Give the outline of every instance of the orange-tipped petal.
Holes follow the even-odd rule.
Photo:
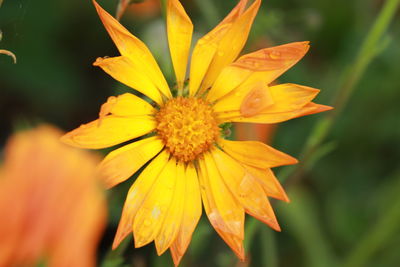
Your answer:
[[[193,30],[193,25],[191,21],[180,2],[177,0],[168,0],[167,5],[167,11],[166,15],[167,19],[167,25],[168,41],[172,60],[174,68],[177,81],[178,88],[182,90],[184,82],[186,73],[188,57],[190,48]]]
[[[232,24],[221,39],[218,44],[218,48],[203,80],[201,87],[202,89],[206,89],[210,87],[215,81],[219,74],[221,73],[222,69],[234,61],[238,56],[245,44],[247,40],[252,24],[260,6],[262,0],[255,0],[251,6],[239,17]]]
[[[236,198],[244,208],[246,212],[265,223],[275,230],[281,231],[273,210],[263,189],[257,181],[251,175],[247,175],[242,165],[222,151],[218,149],[214,149],[211,153],[221,176]]]
[[[185,172],[185,176],[180,178],[185,180],[184,205],[183,214],[180,229],[178,234],[175,240],[172,244],[170,248],[174,263],[177,266],[188,247],[193,233],[196,226],[201,216],[202,211],[200,190],[197,173],[192,163],[189,163],[187,167]]]
[[[259,50],[255,52],[241,56],[238,60],[223,69],[208,94],[207,99],[212,102],[217,100],[232,91],[244,82],[251,83],[261,82],[265,84],[269,84],[294,65],[305,55],[309,48],[309,42],[296,42]]]
[[[155,238],[155,244],[158,256],[162,254],[169,248],[176,238],[180,229],[183,212],[185,197],[185,168],[184,163],[178,161],[177,166],[176,175],[177,177],[174,190],[173,188],[173,199],[169,207],[166,215],[162,224],[160,231]]]
[[[151,137],[127,145],[111,152],[105,157],[99,166],[99,172],[107,188],[110,188],[124,181],[134,174],[138,170],[147,162],[160,152],[164,145],[162,141],[156,137]]]
[[[299,117],[318,113],[331,110],[333,108],[329,106],[318,104],[311,102],[301,108],[292,111],[271,113],[264,113],[250,117],[244,117],[239,114],[239,112],[232,112],[224,113],[224,115],[219,118],[221,122],[228,122],[226,121],[235,122],[241,122],[264,123],[275,123],[284,121]]]
[[[94,5],[100,18],[113,41],[122,55],[128,57],[142,68],[136,70],[143,74],[143,77],[147,76],[153,82],[155,87],[167,97],[172,97],[171,93],[163,75],[150,51],[145,44],[133,35],[114,18],[97,4],[97,2],[93,0]]]
[[[153,160],[150,163],[139,176],[130,189],[127,196],[122,213],[122,214],[114,240],[112,248],[116,249],[126,236],[132,232],[132,230],[134,219],[138,210],[141,206],[146,197],[150,191],[161,172],[165,167],[168,161],[169,153],[163,151]]]
[[[229,113],[231,111],[239,111],[240,116],[245,117],[245,118],[267,113],[277,113],[297,110],[309,103],[314,99],[319,92],[319,90],[310,87],[293,84],[282,84],[269,87],[258,82],[255,84],[246,82],[231,93],[220,99],[214,106],[214,112],[221,113],[221,117],[225,116],[225,113]]]
[[[219,72],[218,68],[222,68],[224,64],[228,64],[232,62],[240,52],[247,38],[247,35],[251,25],[260,3],[260,1],[258,0],[243,14],[245,8],[248,0],[241,0],[225,19],[212,30],[198,41],[193,51],[190,72],[190,94],[191,96],[195,95],[205,77],[209,71],[209,68],[214,65],[214,71]],[[227,42],[228,42],[230,46],[229,50],[226,46]],[[222,58],[223,53],[227,58]],[[233,40],[235,44],[233,48],[232,44]],[[238,32],[238,30],[243,30],[243,32]],[[209,77],[208,82],[212,79]],[[222,42],[221,49],[219,47]],[[217,73],[213,75],[219,75]]]
[[[158,235],[163,226],[163,224],[173,200],[177,178],[177,163],[174,157],[172,157],[158,177],[149,193],[139,209],[134,219],[133,228],[135,247],[141,247],[153,241]]]
[[[156,125],[155,121],[151,116],[147,116],[120,117],[113,115],[109,115],[102,118],[80,126],[80,127],[64,135],[61,139],[62,142],[69,145],[81,148],[97,149],[102,148],[110,147],[146,134],[155,129]]]
[[[255,141],[232,141],[221,139],[219,139],[218,143],[225,152],[232,157],[238,161],[245,164],[258,168],[262,168],[262,169],[286,165],[296,164],[297,160],[294,158],[263,143]]]
[[[205,153],[204,158],[199,161],[200,165],[199,169],[200,173],[199,177],[202,197],[204,206],[208,219],[216,231],[241,260],[244,260],[245,255],[244,254],[243,244],[244,234],[244,212],[243,208],[240,204],[234,197],[225,184],[220,175],[213,159],[209,153]]]
[[[267,195],[267,196],[275,198],[286,202],[290,202],[289,198],[288,197],[277,178],[275,176],[271,169],[261,169],[257,168],[244,164],[241,165],[245,168],[246,174],[248,176],[252,176],[262,187]]]
[[[118,81],[142,93],[150,98],[158,104],[162,104],[163,99],[159,91],[150,76],[144,71],[143,66],[140,61],[133,60],[126,56],[118,56],[120,57],[104,58],[98,58],[92,65],[101,67],[104,71]]]

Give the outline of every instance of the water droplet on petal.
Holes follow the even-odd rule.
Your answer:
[[[272,51],[269,55],[271,59],[279,59],[281,57],[281,53],[278,51]]]
[[[269,92],[268,87],[261,84],[257,86],[256,86],[245,96],[243,101],[240,107],[240,113],[245,117],[250,117],[258,114],[264,109],[269,106],[273,104],[273,100]]]

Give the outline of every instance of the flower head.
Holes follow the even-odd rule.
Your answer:
[[[295,159],[260,142],[248,141],[241,142],[225,140],[221,134],[221,125],[230,122],[277,123],[301,116],[323,111],[331,108],[311,102],[320,90],[294,84],[270,85],[274,80],[301,59],[309,48],[308,42],[297,42],[260,50],[237,58],[247,39],[252,23],[261,3],[261,0],[255,0],[248,6],[247,0],[241,0],[222,22],[197,42],[191,56],[189,81],[186,83],[186,73],[193,28],[192,23],[178,0],[168,0],[167,5],[167,30],[169,46],[176,77],[176,90],[171,90],[147,46],[134,36],[95,2],[95,6],[104,25],[120,52],[121,56],[109,58],[100,58],[94,63],[117,80],[149,97],[153,105],[130,93],[110,98],[101,108],[99,119],[75,129],[62,138],[65,143],[82,148],[103,148],[113,146],[140,137],[141,141],[136,141],[115,150],[106,156],[100,166],[100,170],[109,188],[126,180],[148,162],[148,165],[135,181],[128,194],[114,242],[114,248],[133,230],[135,246],[139,247],[154,241],[159,255],[169,248],[176,266],[187,248],[202,211],[202,202],[210,222],[218,233],[237,255],[240,259],[244,259],[243,238],[245,213],[252,215],[276,230],[281,230],[268,199],[270,197],[288,201],[286,194],[272,172],[272,167],[297,163]]]
[[[105,199],[95,177],[96,171],[97,159],[86,153],[66,146],[58,141],[62,134],[57,130],[48,126],[42,126],[36,129],[16,134],[11,138],[6,147],[4,164],[0,170],[0,266],[35,266],[43,261],[50,267],[65,267],[69,266],[86,267],[95,266],[95,261],[97,245],[105,223]]]

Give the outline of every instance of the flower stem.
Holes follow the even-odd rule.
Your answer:
[[[300,163],[294,167],[287,169],[280,177],[282,182],[290,178],[294,180],[300,177],[303,171],[307,169],[307,163],[310,159],[317,160],[314,156],[325,139],[334,124],[336,119],[346,105],[356,86],[364,74],[367,68],[375,57],[386,48],[389,43],[389,39],[385,35],[398,7],[400,0],[386,0],[380,12],[368,33],[353,63],[346,68],[339,83],[337,94],[332,101],[332,106],[336,109],[329,112],[316,124],[309,137],[304,147],[300,156]]]
[[[349,255],[342,266],[347,267],[359,267],[367,265],[372,255],[377,252],[393,237],[394,237],[400,228],[400,182],[400,171],[398,171],[391,180],[397,181],[397,184],[393,186],[396,187],[396,194],[394,194],[394,199],[389,202],[393,205],[385,210],[379,218],[373,227],[368,230],[365,237],[358,241],[355,248],[351,250]]]

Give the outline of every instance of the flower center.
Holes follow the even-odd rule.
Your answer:
[[[178,97],[170,100],[160,109],[156,115],[157,127],[157,132],[164,142],[169,152],[179,160],[185,162],[191,161],[197,158],[201,154],[209,149],[216,141],[220,133],[219,128],[210,105],[202,99],[191,97],[187,98],[183,97]]]

